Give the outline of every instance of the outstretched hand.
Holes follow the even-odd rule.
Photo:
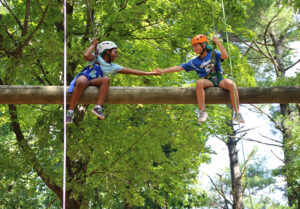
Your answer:
[[[163,74],[162,70],[159,68],[158,68],[154,71],[160,74],[161,76]]]
[[[154,71],[148,72],[148,75],[162,75],[162,72],[157,70],[152,70]]]

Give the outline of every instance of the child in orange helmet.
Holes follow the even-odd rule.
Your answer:
[[[188,72],[191,71],[195,71],[201,79],[197,80],[196,85],[196,93],[198,105],[199,105],[198,120],[199,123],[203,122],[207,119],[208,115],[205,109],[204,102],[205,104],[205,93],[204,89],[207,88],[217,86],[227,90],[230,92],[230,96],[235,112],[233,120],[237,122],[239,118],[240,123],[244,123],[244,119],[239,111],[239,101],[238,92],[236,86],[232,80],[223,77],[223,72],[221,66],[221,62],[229,58],[227,52],[225,48],[217,37],[218,36],[213,35],[212,39],[218,46],[220,51],[216,50],[212,51],[212,46],[209,45],[208,39],[204,34],[199,34],[192,39],[192,43],[193,51],[197,54],[199,54],[199,56],[180,66],[174,66],[169,68],[163,69],[159,69],[155,70],[162,73],[162,74],[167,73],[178,72],[184,70]],[[234,95],[236,95],[236,106],[235,102]],[[215,58],[213,55],[214,52]]]

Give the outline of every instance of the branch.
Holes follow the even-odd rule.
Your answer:
[[[221,141],[225,143],[226,143],[222,138],[216,135],[213,137],[215,137]]]
[[[145,131],[144,134],[143,134],[133,143],[132,144],[132,145],[127,148],[128,149],[124,151],[120,156],[107,166],[108,168],[112,168],[114,164],[118,162],[121,159],[128,153],[129,153],[134,146],[142,139],[143,139],[144,136],[149,133],[149,131],[156,125],[155,123]],[[96,173],[100,173],[99,172],[95,170],[90,173],[90,175],[92,175]]]
[[[300,59],[297,60],[297,61],[288,67],[283,70],[286,71],[293,67],[298,63],[300,62]]]
[[[3,23],[3,27],[4,26],[6,30],[5,31],[12,40],[16,43],[14,37],[10,32],[9,34],[9,30],[7,26],[5,25],[8,25],[4,23],[2,19],[3,18],[0,18],[2,23]],[[0,1],[1,1],[2,0],[0,0]]]
[[[275,157],[283,163],[285,163],[284,160],[283,160],[276,155],[273,151],[272,149],[271,151]]]
[[[24,42],[23,44],[19,45],[17,52],[17,54],[19,54],[21,50],[24,46],[28,44],[28,43],[32,38],[34,34],[41,26],[44,21],[44,19],[49,8],[49,4],[48,4],[43,12],[42,16],[38,24],[32,32],[27,38]]]
[[[271,19],[267,25],[263,36],[265,47],[269,56],[270,57],[273,64],[274,65],[277,77],[279,76],[279,72],[277,64],[269,49],[269,46],[268,48],[267,43],[266,36],[270,27],[273,22],[274,22],[276,21],[272,21],[279,15],[280,11],[279,9],[278,11]],[[274,43],[273,43],[274,45],[276,44]]]
[[[264,52],[263,51],[260,47],[256,41],[255,39],[254,43],[257,48],[257,50],[255,50],[270,60],[271,60],[273,59]]]
[[[254,149],[250,154],[244,165],[243,169],[240,175],[241,176],[245,175],[244,174],[248,163],[254,154]]]
[[[240,131],[240,133],[251,131],[261,127],[262,126],[266,124],[268,123],[265,123],[265,124],[259,125],[255,127],[243,130]]]
[[[247,55],[245,54],[249,54],[248,53],[252,47],[253,43],[253,40],[252,42],[249,46],[247,50],[243,53],[243,57]]]
[[[40,0],[36,0],[36,4],[40,10],[42,13],[43,11],[41,5],[39,1]]]
[[[256,140],[248,138],[244,138],[244,140],[255,142],[266,145],[271,146],[273,146],[283,148],[283,146],[281,145],[272,144],[263,142]]]
[[[225,194],[220,191],[217,186],[214,182],[208,174],[208,176],[211,182],[215,188],[218,193],[222,196],[225,201],[226,202],[230,204],[232,207],[233,205],[233,203],[227,198],[226,198]]]
[[[298,49],[286,46],[281,46],[284,48],[291,50],[296,50]],[[257,44],[264,45],[265,45],[265,44],[261,42],[257,42]],[[274,46],[274,44],[267,44],[267,46]]]
[[[57,199],[58,197],[57,195],[56,198],[49,203],[51,204],[48,205],[46,209],[49,209]]]
[[[257,60],[266,59],[266,57],[250,57],[246,59],[250,60]]]
[[[44,182],[54,193],[58,195],[62,195],[62,190],[58,185],[54,184],[50,177],[45,171],[42,167],[39,161],[25,139],[25,138],[22,132],[18,119],[18,117],[16,105],[8,105],[9,109],[10,118],[12,123],[13,130],[16,136],[18,146],[20,147],[24,155],[24,157],[27,161],[27,162],[31,164],[34,170],[41,178]]]
[[[22,31],[23,29],[23,27],[20,21],[16,16],[12,10],[7,3],[8,2],[4,2],[1,0],[0,1],[4,6],[11,14],[12,15]]]
[[[134,146],[142,139],[143,139],[144,136],[149,133],[149,131],[156,125],[155,123],[150,127],[149,127],[147,131],[143,132],[145,133],[143,134],[125,151],[115,160],[108,166],[111,167],[122,158],[128,153],[129,153]]]
[[[282,142],[271,138],[263,135],[261,134],[260,133],[261,136],[274,142],[282,144]]]
[[[220,179],[220,185],[221,191],[224,195],[225,194],[223,186],[223,180],[222,175],[218,174],[216,175],[219,175]],[[229,207],[228,208],[228,203],[229,202],[225,201],[226,208],[228,209]]]
[[[23,37],[27,32],[28,28],[28,25],[30,13],[30,0],[26,0],[26,9],[24,21],[24,25],[21,36]]]
[[[124,2],[119,10],[120,13],[121,11],[126,9],[127,8],[128,0],[124,0],[126,1]]]
[[[261,50],[256,41],[257,40],[252,41],[250,45],[247,41],[242,40],[241,38],[236,35],[233,35],[244,44],[249,47],[247,50],[247,52],[248,52],[250,48],[256,51],[263,55],[268,59],[272,59],[270,57]],[[256,47],[256,48],[252,45],[254,44]]]
[[[268,117],[269,119],[270,120],[274,123],[276,128],[282,132],[283,132],[283,131],[280,126],[270,115],[266,113],[258,107],[255,105],[250,105],[253,106],[255,108],[261,113]]]

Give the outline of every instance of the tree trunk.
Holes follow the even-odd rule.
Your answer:
[[[291,142],[292,138],[292,134],[288,127],[284,124],[285,118],[281,123],[282,128],[280,130],[282,134],[283,140],[282,138],[284,157],[284,161],[285,167],[289,166],[294,156],[293,152],[293,146]],[[283,58],[282,59],[283,53],[283,51],[286,38],[286,35],[282,36],[280,41],[280,37],[276,39],[276,35],[273,34],[275,33],[271,33],[270,36],[273,42],[275,51],[275,56],[277,57],[276,62],[277,60],[278,69],[280,73],[279,77],[286,77],[286,71]],[[298,188],[293,186],[296,182],[292,179],[290,178],[286,169],[285,170],[284,174],[286,179],[287,185],[287,194],[288,202],[289,206],[291,206],[297,202],[299,194]],[[289,104],[280,104],[280,113],[286,118],[290,117]]]
[[[291,164],[294,157],[293,142],[291,142],[292,138],[293,138],[290,131],[288,127],[286,127],[283,122],[282,126],[283,144],[284,162],[285,166],[283,167],[287,167]],[[294,185],[298,183],[293,179],[291,179],[288,174],[287,169],[284,169],[284,173],[287,184],[287,194],[288,202],[289,206],[293,206],[297,201],[299,197],[299,192],[298,187]],[[288,118],[289,106],[284,104],[280,104],[280,110],[282,115]]]
[[[242,209],[243,207],[243,201],[241,176],[238,158],[237,142],[236,137],[236,132],[233,128],[232,120],[229,125],[232,129],[232,134],[228,134],[228,141],[226,144],[228,149],[230,162],[231,178],[232,186],[233,206],[234,209]]]

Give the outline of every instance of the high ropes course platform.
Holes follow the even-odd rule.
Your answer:
[[[195,88],[191,87],[121,87],[111,86],[109,89],[108,95],[104,103],[107,104],[197,104]],[[63,86],[38,86],[16,85],[0,85],[0,104],[63,104],[64,88]],[[241,104],[253,104],[276,103],[284,104],[291,103],[300,103],[300,87],[240,87],[238,89],[240,101]],[[209,88],[205,90],[206,93],[205,104],[231,104],[230,99],[229,92],[220,88],[217,87],[213,88]],[[98,97],[98,87],[88,86],[80,98],[78,104],[95,104]],[[69,103],[72,94],[67,92],[67,103]]]

